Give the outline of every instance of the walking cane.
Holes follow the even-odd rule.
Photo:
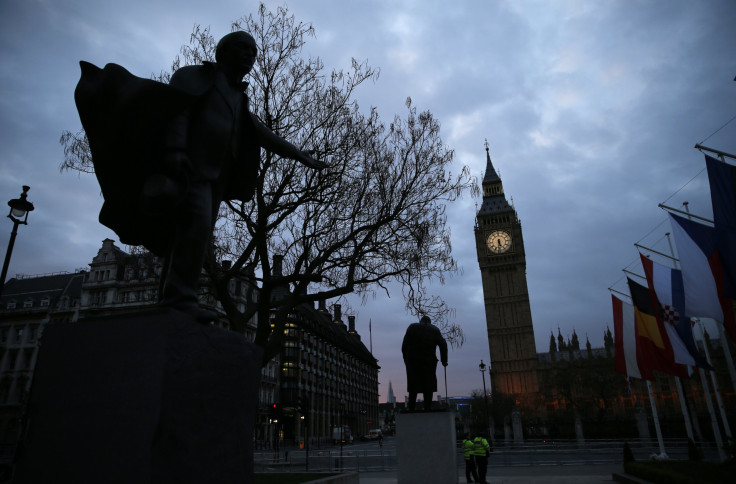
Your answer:
[[[449,409],[449,395],[447,389],[447,381],[446,366],[444,366],[445,387],[446,391],[446,404]]]

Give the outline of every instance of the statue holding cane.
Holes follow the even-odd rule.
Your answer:
[[[415,411],[417,394],[422,392],[424,399],[424,411],[431,411],[432,395],[437,389],[436,367],[438,360],[436,356],[436,348],[439,347],[442,365],[446,368],[448,360],[447,344],[440,331],[436,326],[432,325],[429,317],[423,316],[418,323],[412,323],[407,329],[402,344],[402,352],[406,368],[407,380],[407,388],[409,395],[408,407],[409,411]]]

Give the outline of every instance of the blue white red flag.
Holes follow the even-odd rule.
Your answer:
[[[719,253],[723,274],[723,295],[732,299],[736,299],[736,166],[730,165],[709,156],[705,155],[707,169],[710,186],[716,244]]]
[[[733,301],[723,295],[723,274],[718,250],[716,246],[714,229],[706,225],[669,213],[670,219],[681,267],[685,297],[685,305],[683,312],[691,317],[712,318],[723,324],[726,332],[732,340],[736,343],[736,321],[734,320]]]

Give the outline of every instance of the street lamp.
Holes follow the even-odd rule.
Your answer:
[[[345,411],[345,399],[341,397],[340,404],[340,410],[341,408],[340,418],[339,423],[340,421],[340,469],[344,468],[343,467],[343,447],[345,439],[344,433]]]
[[[24,185],[22,193],[18,199],[13,199],[8,202],[10,209],[8,216],[13,222],[13,227],[8,245],[0,279],[0,297],[2,294],[12,252],[17,234],[17,229],[19,224],[27,225],[28,213],[34,209],[33,204],[27,200],[27,193],[30,187]]]
[[[484,401],[486,417],[486,426],[489,426],[489,420],[488,401],[485,380],[485,374],[486,366],[482,359],[479,365],[480,372],[483,374],[482,375],[484,394]],[[488,438],[492,440],[492,436],[490,434],[490,426],[488,429]]]

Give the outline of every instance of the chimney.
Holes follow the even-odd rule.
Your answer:
[[[341,323],[342,322],[341,317],[342,317],[341,310],[341,305],[339,304],[335,304],[334,307],[334,317],[333,321],[337,323]]]
[[[324,299],[320,299],[318,303],[318,311],[322,313],[326,313],[328,312],[326,308],[326,302]]]
[[[355,316],[351,316],[348,316],[348,323],[349,332],[351,333],[355,333]]]
[[[272,275],[275,276],[282,276],[283,274],[282,269],[283,255],[277,254],[273,256],[273,260]]]
[[[356,337],[360,340],[360,335],[356,332],[355,327],[355,315],[350,315],[352,316],[348,316],[348,332]]]

